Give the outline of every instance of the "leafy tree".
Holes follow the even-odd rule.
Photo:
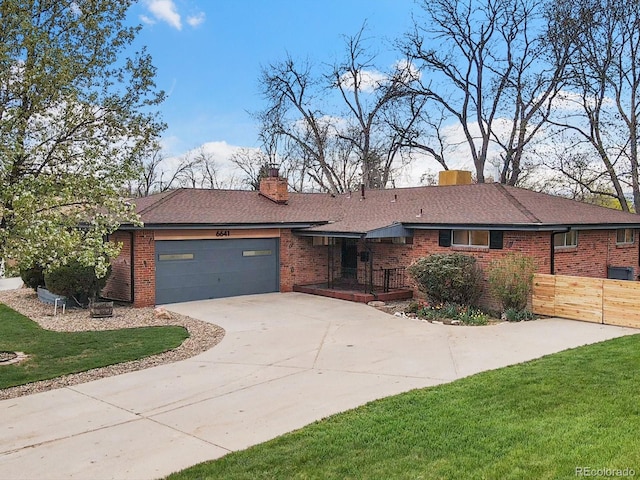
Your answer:
[[[86,265],[93,265],[100,276],[107,272],[107,258],[117,252],[117,247],[102,240],[104,236],[118,227],[120,222],[136,220],[132,207],[121,200],[118,192],[135,174],[136,158],[147,150],[163,127],[154,108],[163,100],[163,93],[157,91],[154,82],[155,70],[145,49],[129,54],[139,27],[124,26],[126,12],[133,0],[1,0],[0,5],[0,257],[18,258],[23,266],[61,264],[71,255]]]

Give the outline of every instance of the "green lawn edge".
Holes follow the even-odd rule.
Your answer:
[[[581,473],[599,474],[598,478],[614,478],[625,473],[640,474],[640,337],[634,335],[565,351],[525,363],[482,373],[447,384],[418,390],[372,402],[353,410],[330,417],[299,430],[240,452],[232,453],[216,461],[203,463],[169,476],[167,480],[208,479],[377,479],[383,478],[432,479],[548,479],[575,478]]]
[[[0,351],[17,351],[26,353],[29,357],[24,361],[17,364],[0,366],[0,389],[23,385],[37,381],[53,379],[61,376],[140,359],[176,348],[190,335],[184,327],[176,326],[162,326],[131,328],[117,330],[72,332],[55,332],[41,328],[36,322],[0,303]]]

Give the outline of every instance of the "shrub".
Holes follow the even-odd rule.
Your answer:
[[[408,272],[416,281],[420,289],[432,303],[452,303],[475,306],[482,292],[482,273],[473,257],[459,253],[450,254],[434,254],[418,260],[408,268]]]
[[[462,309],[458,315],[457,319],[461,321],[463,324],[476,326],[477,325],[487,325],[488,321],[487,315],[483,312],[477,309],[471,308]]]
[[[422,303],[416,301],[412,301],[407,307],[405,310],[406,313],[417,313],[425,306],[421,304]]]
[[[532,320],[535,318],[533,313],[527,309],[519,310],[512,308],[507,308],[504,313],[504,317],[507,321],[512,322],[527,321]]]
[[[44,270],[42,266],[38,265],[35,265],[29,268],[20,268],[20,276],[26,286],[33,289],[33,290],[37,290],[38,286],[45,286]]]
[[[419,317],[429,320],[442,320],[446,319],[453,320],[457,320],[466,325],[486,325],[488,322],[488,315],[477,308],[450,303],[445,304],[431,305],[424,305],[417,313]]]
[[[501,303],[504,310],[513,309],[517,311],[521,311],[525,309],[527,304],[529,295],[531,291],[533,278],[536,268],[534,260],[530,257],[517,253],[510,253],[505,257],[492,261],[489,267],[488,276],[489,287],[491,292]]]
[[[110,266],[106,276],[98,279],[93,266],[85,266],[76,260],[71,260],[66,264],[45,273],[45,282],[46,288],[54,294],[72,298],[80,305],[85,305],[90,301],[95,300],[106,284],[107,279],[110,273]]]

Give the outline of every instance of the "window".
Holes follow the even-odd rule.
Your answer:
[[[272,250],[244,250],[242,254],[244,258],[245,257],[268,256],[272,255]]]
[[[366,243],[371,243],[394,244],[413,244],[413,237],[384,237],[380,238],[370,238],[366,239]]]
[[[194,254],[192,253],[178,253],[174,254],[159,254],[158,259],[160,261],[170,261],[189,260],[193,260],[194,258]]]
[[[629,228],[624,229],[617,229],[617,235],[616,244],[634,244],[634,230]]]
[[[556,234],[554,238],[554,247],[572,247],[577,246],[577,239],[578,235],[577,231],[573,230],[562,234]]]
[[[335,245],[336,243],[336,238],[334,237],[319,236],[316,236],[312,237],[312,244],[315,246],[320,246]]]
[[[392,237],[391,239],[391,243],[394,244],[413,244],[413,237]]]
[[[452,245],[457,246],[470,246],[489,247],[489,231],[485,230],[452,230]]]

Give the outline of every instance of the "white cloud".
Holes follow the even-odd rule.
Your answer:
[[[195,28],[196,27],[200,25],[204,22],[206,17],[204,12],[199,12],[198,14],[189,16],[187,17],[186,21],[190,26]]]
[[[173,0],[146,0],[145,4],[149,10],[157,20],[163,21],[167,23],[178,30],[182,30],[182,24],[181,17]]]
[[[153,25],[157,22],[154,19],[146,15],[140,15],[140,20],[144,23],[149,25]]]
[[[369,93],[373,92],[377,88],[384,82],[386,81],[388,77],[382,73],[375,70],[363,70],[358,73],[358,81],[361,91]],[[349,73],[345,73],[341,78],[342,85],[348,89],[354,89],[354,81],[353,76]]]
[[[577,111],[582,111],[584,100],[581,94],[563,89],[557,96],[553,104],[554,110]],[[605,97],[603,103],[604,107],[616,105],[614,99],[609,97]],[[592,98],[587,98],[587,105],[590,107],[595,107],[595,100]]]
[[[422,73],[414,64],[410,62],[405,59],[398,61],[393,66],[396,73],[398,75],[407,83],[414,81],[420,81],[422,77]]]
[[[80,7],[77,2],[73,1],[70,6],[71,12],[77,17],[78,17],[82,15],[82,11]]]
[[[140,18],[144,23],[152,25],[159,21],[164,22],[178,30],[182,30],[182,17],[174,0],[144,0],[144,4],[151,15],[142,14]],[[200,25],[204,22],[206,17],[204,12],[197,12],[199,13],[187,16],[185,20],[188,25],[194,28]]]

